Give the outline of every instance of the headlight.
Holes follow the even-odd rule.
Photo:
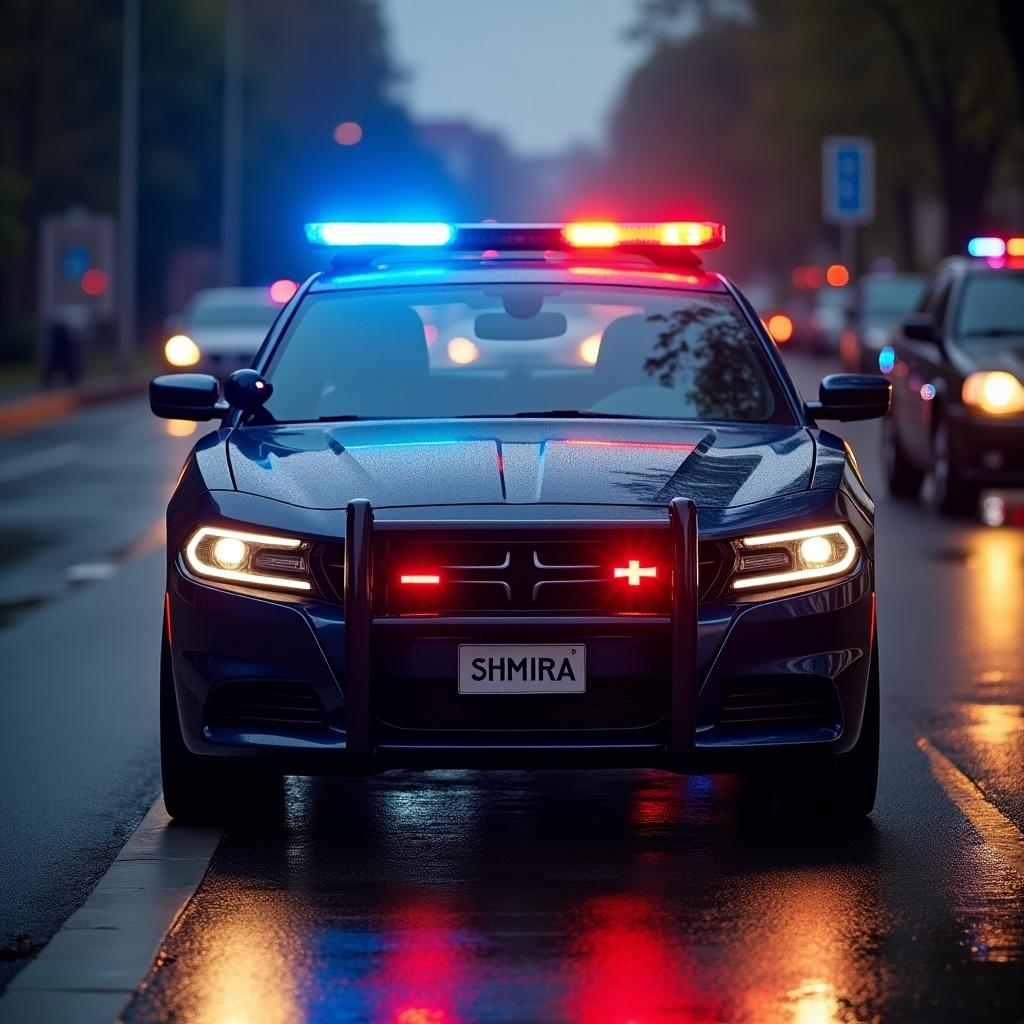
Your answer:
[[[186,544],[183,553],[188,568],[198,576],[261,589],[283,589],[297,591],[311,591],[313,586],[309,563],[309,545],[299,539],[252,533],[216,527],[202,527],[194,532]]]
[[[199,348],[191,338],[183,334],[173,335],[165,344],[164,349],[165,358],[172,366],[185,367],[195,365],[199,361],[201,353]]]
[[[731,586],[735,590],[763,589],[772,590],[819,580],[833,579],[846,574],[858,559],[857,544],[849,528],[840,524],[742,538],[733,542],[737,555],[737,563]]]
[[[997,415],[1024,412],[1024,385],[1011,373],[1004,371],[983,371],[970,374],[964,381],[962,391],[962,400],[966,405],[976,407],[987,413]]]

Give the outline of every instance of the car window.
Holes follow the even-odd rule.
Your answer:
[[[278,422],[337,417],[439,417],[500,415],[569,409],[609,415],[759,422],[794,422],[764,348],[731,296],[644,289],[529,284],[318,292],[307,296],[295,312],[266,372],[275,390],[265,408]]]
[[[948,273],[939,277],[927,294],[922,305],[922,311],[932,314],[941,328],[944,323],[946,309],[953,281]]]
[[[198,327],[217,326],[231,326],[270,327],[279,311],[279,307],[263,303],[241,304],[232,305],[216,303],[198,305],[191,310],[188,318],[190,323]]]
[[[966,279],[956,319],[955,336],[958,341],[969,343],[1003,339],[1009,336],[1024,337],[1024,272],[1010,271],[995,271],[970,274]]]
[[[864,317],[890,322],[894,322],[915,308],[924,291],[924,279],[911,277],[895,277],[868,280],[864,282],[861,303]]]

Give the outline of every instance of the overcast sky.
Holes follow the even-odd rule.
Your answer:
[[[533,156],[558,153],[576,144],[601,145],[606,121],[625,78],[641,56],[641,47],[625,38],[625,31],[634,19],[635,0],[382,0],[381,4],[396,64],[409,74],[401,95],[416,120],[459,119],[499,131],[516,154]]]

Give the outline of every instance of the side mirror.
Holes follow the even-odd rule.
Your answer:
[[[883,417],[889,409],[892,387],[890,381],[880,376],[857,374],[832,374],[822,379],[819,386],[819,402],[807,403],[806,408],[817,419],[832,419],[842,421],[864,420]]]
[[[227,379],[224,390],[225,399],[229,406],[247,413],[256,412],[269,398],[273,391],[273,386],[255,370],[246,368],[234,371]]]
[[[900,328],[903,334],[907,339],[935,344],[940,342],[938,324],[934,315],[929,313],[916,313],[904,317],[900,323]]]
[[[180,373],[158,376],[151,381],[149,387],[150,405],[154,414],[162,418],[202,421],[220,416],[226,408],[219,400],[220,388],[216,378],[208,374],[192,373]]]

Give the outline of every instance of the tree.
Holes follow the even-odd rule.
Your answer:
[[[644,0],[637,32],[652,41],[651,56],[625,91],[617,121],[645,118],[672,124],[680,115],[682,70],[665,70],[667,64],[700,64],[702,47],[720,53],[727,37],[748,84],[746,102],[724,111],[716,132],[725,149],[756,172],[757,192],[770,199],[758,217],[762,245],[782,229],[811,237],[817,217],[819,144],[823,135],[845,133],[873,136],[879,155],[880,224],[870,235],[913,256],[910,204],[912,196],[938,192],[947,215],[947,247],[954,252],[984,224],[984,209],[997,164],[1020,117],[1004,85],[1010,76],[1010,42],[997,19],[997,7],[1007,28],[1018,19],[1013,0],[983,0],[968,6],[957,0],[845,0],[826,4],[808,0]],[[661,96],[648,95],[646,111],[629,100],[636,83],[660,64]],[[720,106],[717,93],[732,76],[710,63],[703,91],[712,106]],[[677,162],[669,147],[648,156],[668,168]]]
[[[1015,105],[1004,86],[1011,76],[1009,53],[993,1],[968,4],[955,0],[849,0],[874,13],[886,27],[899,54],[930,136],[938,164],[941,192],[947,215],[947,248],[959,252],[984,223],[984,207],[998,158],[1008,138],[1007,125],[1015,122]]]

